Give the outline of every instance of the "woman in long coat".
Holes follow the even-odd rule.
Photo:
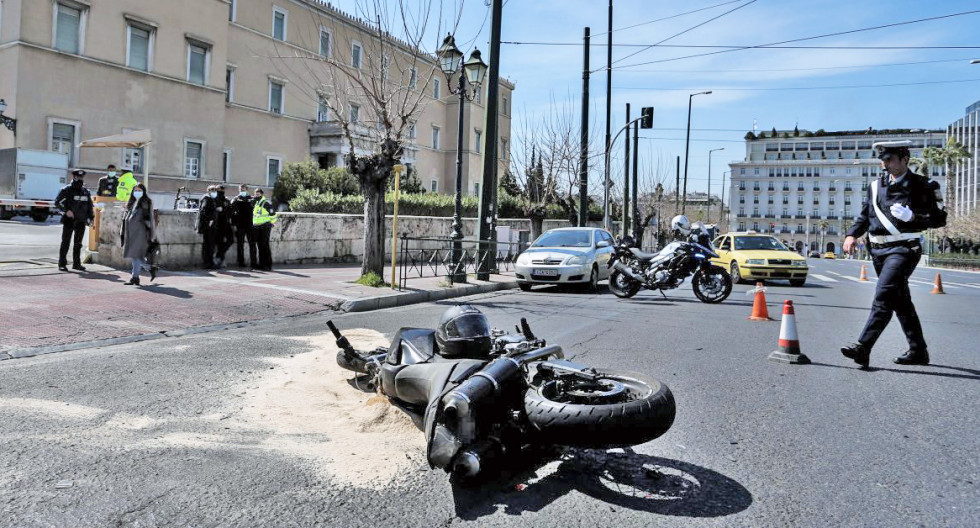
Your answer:
[[[151,280],[155,279],[156,271],[156,266],[148,267],[146,263],[146,255],[151,241],[156,241],[156,234],[152,202],[147,193],[144,185],[140,182],[134,188],[126,208],[126,215],[124,229],[124,257],[132,260],[132,277],[125,285],[140,285],[140,271],[149,268]]]

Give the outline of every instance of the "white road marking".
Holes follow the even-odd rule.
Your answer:
[[[949,285],[953,285],[953,287],[960,286],[964,287],[980,289],[980,285],[972,284],[957,283],[947,282],[944,281],[943,284],[945,286]]]
[[[249,287],[256,287],[303,294],[347,301],[353,299],[337,293],[316,291],[262,283],[255,281],[246,281],[199,275],[187,272],[170,272],[170,274],[183,276],[194,279],[198,279],[229,284],[241,285]]]
[[[810,276],[826,282],[838,282],[837,280],[827,276],[813,273],[809,273]]]
[[[932,287],[934,286],[934,282],[927,281],[916,279],[909,279],[909,282],[912,283],[920,284]],[[944,282],[943,283],[944,288],[948,287],[952,289],[957,289],[959,286],[949,286],[950,283]]]

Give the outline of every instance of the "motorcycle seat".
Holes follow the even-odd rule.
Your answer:
[[[660,253],[646,253],[636,248],[629,248],[632,255],[641,261],[649,261],[657,257]]]
[[[431,399],[441,394],[449,383],[458,383],[485,365],[486,361],[467,359],[460,360],[419,363],[408,365],[393,365],[387,364],[382,367],[382,385],[385,394],[407,404],[415,406],[427,406]]]

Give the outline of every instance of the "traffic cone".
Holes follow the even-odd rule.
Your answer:
[[[762,282],[758,282],[755,290],[750,290],[750,292],[754,291],[755,294],[752,313],[748,319],[758,321],[769,321],[774,320],[769,317],[764,293],[765,289]]]
[[[810,363],[809,358],[801,353],[795,319],[795,314],[792,301],[787,299],[784,304],[778,344],[779,348],[771,353],[768,357],[770,360],[796,364],[806,364]]]
[[[859,281],[868,281],[866,269],[866,265],[862,264],[860,272]]]
[[[945,294],[942,284],[941,277],[939,273],[937,273],[935,279],[934,287],[930,293],[935,294]]]

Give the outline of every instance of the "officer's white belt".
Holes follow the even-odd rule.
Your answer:
[[[918,232],[916,233],[901,233],[897,235],[868,235],[870,242],[877,244],[881,244],[902,241],[920,239],[924,233]]]

